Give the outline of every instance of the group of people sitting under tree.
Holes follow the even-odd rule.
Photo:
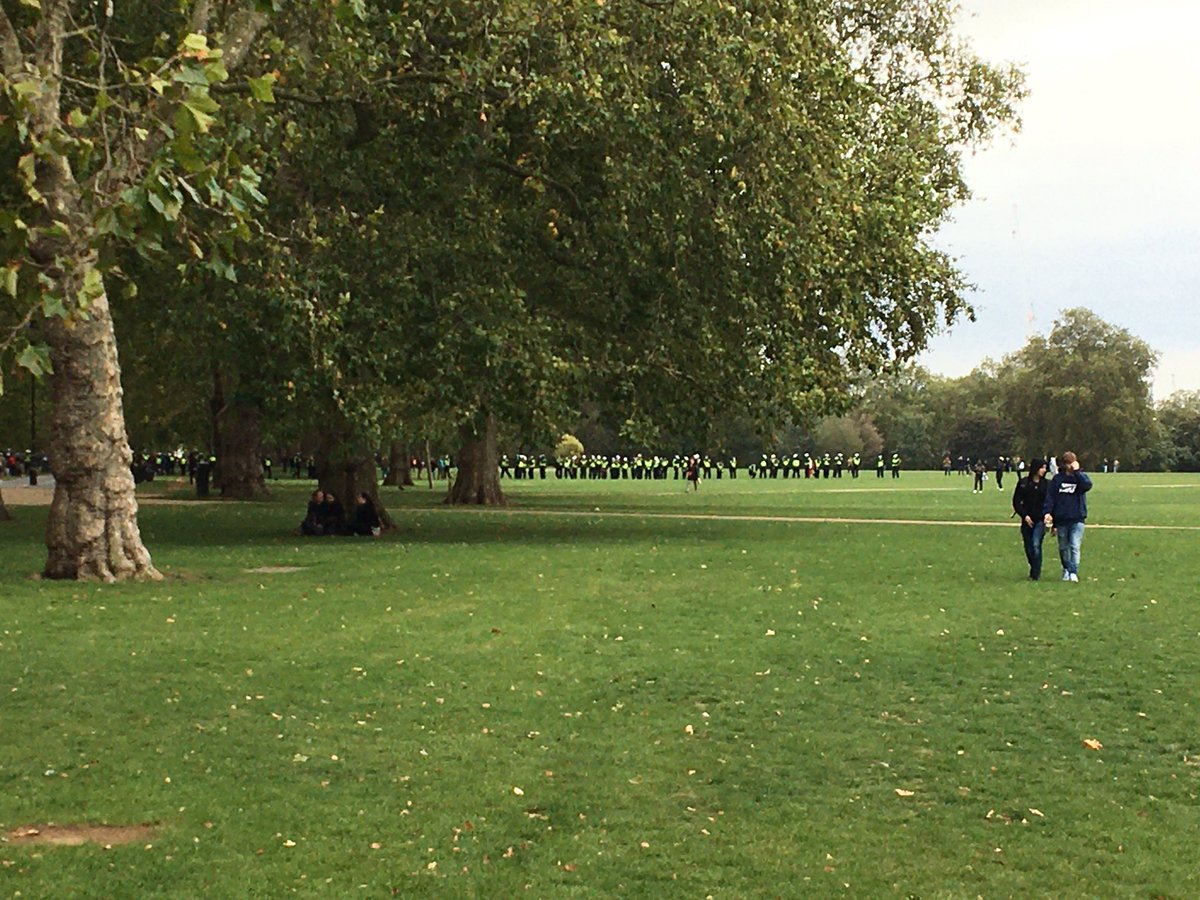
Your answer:
[[[313,493],[308,504],[305,517],[299,527],[299,533],[306,536],[341,535],[353,535],[376,536],[381,533],[381,520],[373,501],[367,493],[361,491],[356,497],[352,521],[347,522],[344,508],[333,492],[317,489]]]

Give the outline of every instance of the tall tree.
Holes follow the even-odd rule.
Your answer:
[[[20,202],[0,223],[8,256],[6,286],[10,294],[27,303],[26,321],[41,319],[48,355],[25,348],[25,364],[51,373],[53,404],[50,432],[55,489],[47,529],[47,577],[109,579],[160,578],[140,537],[122,402],[120,369],[106,283],[113,275],[113,244],[126,240],[149,252],[169,236],[186,241],[202,257],[204,236],[186,231],[187,207],[227,207],[236,217],[255,190],[256,177],[207,138],[219,108],[209,88],[223,82],[244,63],[267,18],[256,3],[183,2],[165,9],[157,3],[101,4],[61,0],[0,6],[0,59],[3,76],[3,131],[0,141],[18,154],[11,173],[21,190]]]
[[[1172,469],[1191,472],[1200,471],[1200,391],[1180,391],[1173,394],[1158,406],[1157,413],[1159,422],[1165,432],[1169,449],[1167,458],[1162,461]]]
[[[325,279],[324,294],[297,290],[298,307],[329,324],[329,352],[351,352],[385,383],[421,383],[414,395],[395,399],[442,411],[462,432],[464,460],[451,499],[501,502],[495,471],[495,425],[548,432],[581,404],[598,397],[621,411],[626,435],[647,443],[664,430],[697,434],[721,405],[754,409],[765,422],[826,410],[853,372],[912,356],[933,328],[966,310],[961,277],[929,239],[950,208],[968,194],[960,172],[960,154],[1011,120],[1021,88],[1018,73],[986,66],[952,36],[947,3],[775,2],[747,7],[699,0],[669,4],[414,3],[343,24],[377,72],[354,83],[352,105],[307,104],[289,141],[293,168],[308,173],[303,259],[325,267],[280,280],[298,286]],[[371,328],[338,338],[344,307]],[[342,363],[339,397],[349,394]]]
[[[1103,457],[1119,457],[1124,465],[1135,466],[1151,451],[1157,432],[1151,397],[1151,377],[1158,354],[1128,330],[1109,323],[1083,307],[1063,311],[1047,337],[1037,336],[1004,362],[1012,374],[1005,382],[1005,414],[1023,437],[1029,450],[1035,453],[1074,450],[1088,467],[1095,467]]]

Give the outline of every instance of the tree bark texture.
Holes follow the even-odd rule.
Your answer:
[[[214,371],[213,426],[214,448],[217,458],[216,483],[223,499],[246,500],[261,500],[270,496],[263,470],[261,440],[263,415],[261,405],[254,400],[239,394],[235,388],[231,391],[226,390],[225,379],[220,372]]]
[[[331,427],[323,431],[315,457],[319,490],[332,491],[343,506],[349,523],[352,519],[357,493],[364,492],[369,496],[379,516],[382,527],[389,529],[395,527],[395,523],[382,502],[378,490],[378,474],[374,456],[368,449],[356,447],[345,435],[345,431],[336,427]]]
[[[46,286],[44,332],[53,368],[50,431],[51,470],[56,480],[45,537],[49,553],[44,574],[51,578],[115,580],[160,578],[142,541],[137,522],[137,506],[124,418],[117,347],[109,303],[100,278],[95,204],[117,205],[119,192],[142,181],[152,157],[167,139],[168,130],[155,124],[156,111],[169,118],[171,111],[168,100],[135,118],[129,127],[104,154],[105,161],[92,179],[101,196],[85,195],[67,154],[54,149],[63,138],[61,95],[64,45],[76,23],[70,18],[70,0],[46,0],[28,5],[41,9],[26,53],[6,9],[0,6],[0,64],[5,78],[26,80],[35,75],[37,90],[30,95],[24,116],[31,146],[38,148],[34,170],[35,191],[27,191],[36,208],[28,217],[28,257]],[[256,3],[246,3],[231,12],[225,32],[223,63],[231,73],[245,60],[267,19]],[[215,5],[206,1],[195,4],[192,26],[196,31],[208,31]],[[58,301],[62,317],[49,303]]]
[[[117,347],[107,296],[102,294],[91,301],[86,315],[68,319],[46,318],[45,333],[51,349],[53,400],[50,425],[51,469],[56,483],[46,531],[48,554],[45,575],[50,578],[112,581],[160,578],[140,537],[130,451],[125,428]],[[81,254],[73,268],[72,277],[79,280],[94,260]]]
[[[457,463],[457,475],[444,503],[454,505],[483,505],[506,506],[508,501],[500,487],[499,476],[499,455],[497,439],[497,425],[493,414],[487,413],[479,416],[475,422],[462,425],[459,429],[460,447]]]
[[[6,509],[3,498],[2,491],[0,491],[0,522],[12,521],[12,516]]]
[[[389,458],[388,473],[383,485],[400,487],[413,486],[411,471],[411,457],[407,443],[393,442],[389,446]]]

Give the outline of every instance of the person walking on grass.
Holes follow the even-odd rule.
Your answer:
[[[1044,460],[1036,459],[1031,462],[1028,476],[1020,479],[1013,492],[1012,503],[1014,514],[1019,517],[1021,534],[1028,563],[1030,580],[1037,581],[1040,577],[1042,561],[1042,549],[1045,532],[1044,512],[1047,483],[1045,478],[1047,465]]]
[[[1063,571],[1062,581],[1079,582],[1078,574],[1081,546],[1087,514],[1086,494],[1092,489],[1093,484],[1088,475],[1080,470],[1080,465],[1075,452],[1067,451],[1062,456],[1062,465],[1058,474],[1053,477],[1047,489],[1043,510],[1045,528],[1053,527],[1056,531]]]
[[[686,470],[686,480],[690,485],[692,490],[698,490],[698,485],[700,477],[700,458],[697,453],[688,460]],[[689,489],[685,487],[685,491]]]
[[[974,480],[973,493],[982,493],[986,476],[986,466],[981,459],[977,459],[972,470],[974,474]]]

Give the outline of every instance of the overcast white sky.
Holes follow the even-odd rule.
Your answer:
[[[1081,305],[1145,340],[1161,356],[1154,380],[1156,400],[1178,389],[1200,390],[1200,55],[1195,42],[1200,29],[1200,0],[962,0],[961,31],[985,60],[1018,62],[1025,69],[1030,95],[1022,107],[1023,129],[966,161],[966,174],[975,196],[943,230],[940,240],[979,289],[973,296],[978,321],[963,322],[933,340],[920,362],[936,373],[963,376],[987,357],[997,359],[1020,348],[1032,333],[1047,333],[1061,310]]]

